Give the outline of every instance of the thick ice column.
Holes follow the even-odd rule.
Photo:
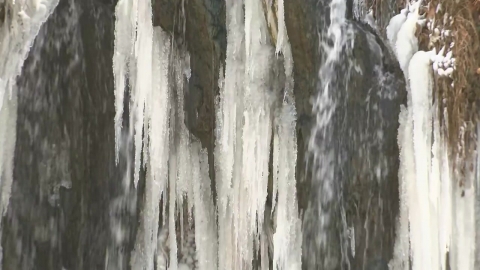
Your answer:
[[[168,68],[168,64],[170,48],[170,38],[158,27],[154,29],[152,55],[151,61],[152,85],[151,90],[147,94],[145,110],[145,131],[144,138],[146,139],[144,159],[148,158],[144,208],[141,219],[141,227],[138,233],[137,240],[132,260],[132,266],[136,269],[153,269],[154,258],[157,247],[157,236],[159,229],[160,201],[162,196],[166,195],[168,165],[169,153],[169,110],[170,106],[169,97]]]
[[[127,86],[125,82],[129,81],[131,86],[132,80],[133,75],[129,71],[129,63],[133,57],[135,40],[136,16],[137,10],[135,6],[136,0],[119,0],[115,10],[115,18],[116,16],[115,27],[114,52],[113,59],[113,73],[115,80],[114,84],[115,102],[115,121],[114,119],[115,129],[116,160],[118,163],[118,158],[121,140],[122,120],[124,109],[124,95]]]
[[[295,176],[297,157],[296,118],[296,113],[293,92],[293,59],[287,33],[285,22],[284,0],[279,0],[277,13],[278,17],[278,34],[276,48],[277,53],[281,52],[283,56],[286,81],[285,84],[284,93],[280,107],[275,116],[273,151],[273,191],[272,198],[279,198],[277,200],[273,199],[273,205],[276,209],[275,222],[276,226],[273,238],[273,249],[274,247],[273,263],[274,269],[301,269],[302,243],[301,221],[298,212],[298,204],[296,190],[296,180]]]
[[[250,244],[243,241],[251,237],[258,239],[257,228],[263,228],[263,216],[267,194],[268,178],[268,165],[270,153],[270,144],[272,128],[271,115],[273,98],[266,87],[270,65],[273,54],[272,47],[268,45],[268,34],[266,22],[260,1],[254,0],[245,0],[245,25],[246,63],[245,76],[246,86],[244,92],[244,124],[242,138],[243,138],[242,177],[235,180],[240,182],[239,188],[245,192],[243,196],[234,196],[234,203],[240,216],[246,214],[243,220],[237,220],[240,229],[237,233],[237,237],[240,247],[247,248]],[[250,237],[239,237],[245,233]],[[239,207],[244,207],[246,211],[242,211]]]
[[[431,97],[433,81],[431,71],[430,62],[430,56],[427,52],[419,51],[411,59],[408,72],[409,76],[410,94],[412,98],[414,159],[416,164],[415,193],[410,195],[415,197],[418,211],[411,208],[412,212],[411,215],[415,215],[415,219],[410,221],[412,230],[418,230],[418,234],[412,238],[412,247],[414,256],[413,263],[414,269],[438,269],[431,264],[436,262],[432,257],[436,252],[432,254],[430,245],[435,238],[431,238],[430,227],[432,222],[431,217],[430,198],[429,196],[430,186],[438,183],[430,183],[431,158],[432,110],[432,101]]]
[[[243,99],[245,68],[244,12],[243,1],[231,0],[226,0],[227,26],[227,49],[225,75],[219,74],[223,79],[220,83],[219,99],[216,105],[216,134],[215,161],[216,179],[219,234],[219,269],[238,269],[240,263],[236,256],[241,251],[237,250],[233,220],[233,199],[235,188],[239,184],[234,182],[240,175],[242,167],[242,143]]]
[[[199,142],[193,142],[190,147],[193,168],[194,168],[192,181],[193,187],[193,194],[188,195],[194,198],[195,231],[196,257],[198,261],[198,269],[202,270],[217,269],[218,253],[216,215],[211,188],[211,182],[208,171],[208,158],[206,150],[202,149]]]

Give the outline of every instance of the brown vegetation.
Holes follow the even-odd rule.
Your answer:
[[[440,102],[440,112],[447,112],[444,116],[444,125],[450,148],[452,157],[456,160],[454,168],[460,181],[460,185],[464,184],[463,176],[465,175],[467,167],[465,159],[470,157],[475,153],[476,141],[476,127],[478,118],[477,105],[478,99],[480,92],[479,78],[476,71],[479,66],[480,46],[480,42],[477,31],[478,15],[477,18],[473,15],[479,11],[479,0],[461,0],[459,1],[441,0],[444,12],[448,13],[454,20],[451,27],[455,44],[453,48],[453,54],[456,60],[456,69],[453,74],[453,79],[454,83],[453,87],[448,84],[442,83],[440,89],[441,96],[446,102]]]
[[[419,40],[419,49],[427,51],[435,47],[437,52],[444,46],[448,48],[450,43],[454,41],[453,54],[455,61],[455,70],[451,78],[445,77],[435,77],[435,83],[436,97],[441,119],[441,124],[449,145],[452,160],[457,161],[453,165],[461,185],[464,185],[464,178],[467,168],[465,160],[472,156],[476,151],[476,129],[478,120],[480,116],[477,107],[478,100],[480,96],[480,41],[479,37],[480,27],[480,0],[423,0],[422,5],[428,7],[421,11],[430,21],[435,19],[435,27],[451,30],[452,35],[443,39],[439,39],[432,43],[429,36],[432,32],[426,28],[419,28],[417,32]],[[366,4],[374,8],[381,5],[384,0],[367,0]],[[405,8],[407,0],[396,0],[398,10]],[[437,12],[438,3],[443,7]],[[454,19],[450,24],[450,15]]]

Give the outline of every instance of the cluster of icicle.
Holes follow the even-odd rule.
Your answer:
[[[474,186],[468,186],[462,189],[455,183],[449,158],[446,139],[440,129],[440,120],[438,108],[439,97],[435,94],[433,74],[434,68],[438,73],[439,61],[452,56],[444,56],[445,50],[441,50],[439,55],[434,51],[418,51],[418,42],[415,32],[418,26],[423,26],[426,21],[419,13],[421,1],[412,3],[399,14],[392,18],[387,28],[387,36],[406,78],[408,95],[407,107],[402,107],[398,139],[400,150],[400,184],[401,204],[394,258],[391,263],[391,269],[437,269],[474,270],[475,231],[474,226]],[[449,266],[445,265],[449,261]]]
[[[121,142],[123,109],[126,89],[130,91],[129,137],[134,138],[135,158],[134,185],[138,185],[141,166],[146,168],[146,194],[140,227],[131,261],[132,269],[180,269],[252,269],[257,253],[261,253],[262,269],[268,269],[270,251],[276,269],[301,269],[301,227],[297,206],[295,179],[296,154],[295,111],[293,100],[292,59],[284,22],[283,1],[278,2],[279,21],[278,26],[277,52],[284,54],[286,75],[285,96],[279,109],[275,110],[273,94],[269,91],[267,81],[273,57],[273,47],[267,43],[267,30],[260,0],[227,1],[228,39],[225,77],[220,80],[220,94],[216,109],[217,118],[215,160],[218,210],[214,207],[209,176],[207,154],[184,124],[183,98],[190,72],[188,54],[175,46],[175,42],[159,27],[152,27],[152,7],[150,1],[119,0],[116,9],[115,46],[113,64],[115,79],[115,100],[116,108],[115,125],[117,160]],[[265,214],[269,172],[270,147],[273,134],[273,197],[276,204]],[[195,227],[194,244],[184,233],[184,208]],[[275,214],[277,226],[275,232],[263,224],[265,215]],[[177,232],[190,240],[177,242]],[[162,205],[165,219],[159,220]]]
[[[135,155],[134,186],[138,185],[141,167],[146,168],[146,176],[144,206],[134,249],[130,262],[132,269],[190,269],[216,269],[217,259],[215,213],[208,172],[207,154],[198,141],[190,135],[184,123],[183,101],[184,91],[189,75],[189,55],[176,47],[167,34],[152,24],[152,7],[150,1],[120,0],[116,8],[116,17],[114,62],[116,115],[115,120],[117,152],[120,147],[124,96],[126,89],[130,92],[129,108],[130,114],[129,136],[134,137]],[[196,253],[189,241],[181,241],[177,248],[177,233],[180,232],[180,240],[187,236],[183,221],[184,214],[188,214],[189,220],[194,216],[195,236],[195,243],[201,247]],[[163,197],[163,206],[164,220],[160,220],[161,203]],[[182,261],[178,262],[177,251],[184,254]],[[176,224],[177,217],[181,219],[179,229]],[[162,231],[158,232],[161,225]]]
[[[34,41],[42,25],[47,19],[57,5],[59,0],[9,0],[0,2],[3,6],[5,17],[0,24],[0,58],[2,62],[0,65],[0,173],[0,219],[6,212],[8,206],[13,178],[13,160],[15,147],[16,135],[17,103],[17,96],[15,92],[17,78],[21,73],[23,64]],[[1,267],[1,257],[0,259],[0,269]]]
[[[260,0],[227,0],[227,52],[225,78],[221,84],[220,97],[217,107],[217,126],[216,133],[217,141],[215,153],[217,180],[219,239],[219,269],[252,269],[252,261],[260,252],[261,262],[261,269],[268,269],[270,252],[273,244],[273,261],[274,269],[301,269],[301,227],[298,215],[295,182],[296,150],[295,119],[295,109],[293,101],[292,58],[284,21],[284,8],[283,1],[278,1],[278,33],[276,53],[283,53],[285,70],[287,79],[281,105],[274,108],[274,99],[278,98],[269,90],[268,83],[272,58],[274,52],[268,41],[267,26]],[[273,131],[273,209],[265,209],[269,173],[268,169],[272,132]],[[270,224],[264,224],[264,216],[271,215],[276,226],[272,241],[269,237],[271,228]]]

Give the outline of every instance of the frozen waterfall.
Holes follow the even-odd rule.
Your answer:
[[[211,270],[298,270],[302,269],[349,270],[469,270],[478,269],[480,156],[474,150],[461,161],[446,133],[449,111],[443,109],[453,98],[438,89],[454,89],[460,67],[452,31],[438,28],[452,26],[455,16],[431,19],[443,9],[426,0],[410,1],[397,11],[397,0],[374,1],[356,0],[302,1],[292,0],[0,0],[0,213],[0,269]],[[458,125],[458,153],[480,142],[467,144],[466,133],[479,129],[476,118]],[[470,140],[480,140],[479,133]]]

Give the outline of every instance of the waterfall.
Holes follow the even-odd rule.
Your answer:
[[[23,64],[33,43],[42,25],[47,19],[57,5],[59,0],[35,1],[20,1],[11,0],[4,2],[4,14],[8,12],[4,19],[0,24],[0,59],[4,61],[0,67],[0,123],[1,127],[0,132],[0,209],[1,217],[5,216],[9,202],[13,177],[14,157],[16,138],[17,104],[16,81],[17,77],[21,74]],[[0,270],[2,267],[2,255],[0,255]],[[0,220],[0,230],[2,225]]]
[[[313,156],[313,173],[315,181],[313,185],[318,191],[318,206],[314,207],[318,213],[306,212],[306,219],[318,215],[318,232],[315,236],[316,245],[321,249],[320,254],[325,257],[320,258],[320,265],[326,269],[332,269],[339,266],[338,262],[349,264],[348,253],[349,243],[342,240],[340,246],[342,250],[341,254],[336,254],[336,247],[331,247],[336,244],[332,238],[332,231],[335,225],[333,219],[338,207],[336,203],[341,202],[341,185],[337,171],[341,169],[337,163],[338,153],[333,145],[335,140],[333,122],[335,113],[339,104],[338,96],[340,91],[346,91],[347,81],[350,74],[351,64],[346,56],[353,48],[353,37],[354,31],[346,19],[347,3],[343,0],[333,0],[330,4],[330,23],[325,32],[321,33],[323,37],[321,43],[325,58],[319,72],[320,85],[313,106],[313,110],[316,120],[308,145],[308,150]],[[342,235],[347,233],[346,220],[343,221]],[[341,205],[341,211],[345,211]],[[346,66],[346,70],[342,69]]]

